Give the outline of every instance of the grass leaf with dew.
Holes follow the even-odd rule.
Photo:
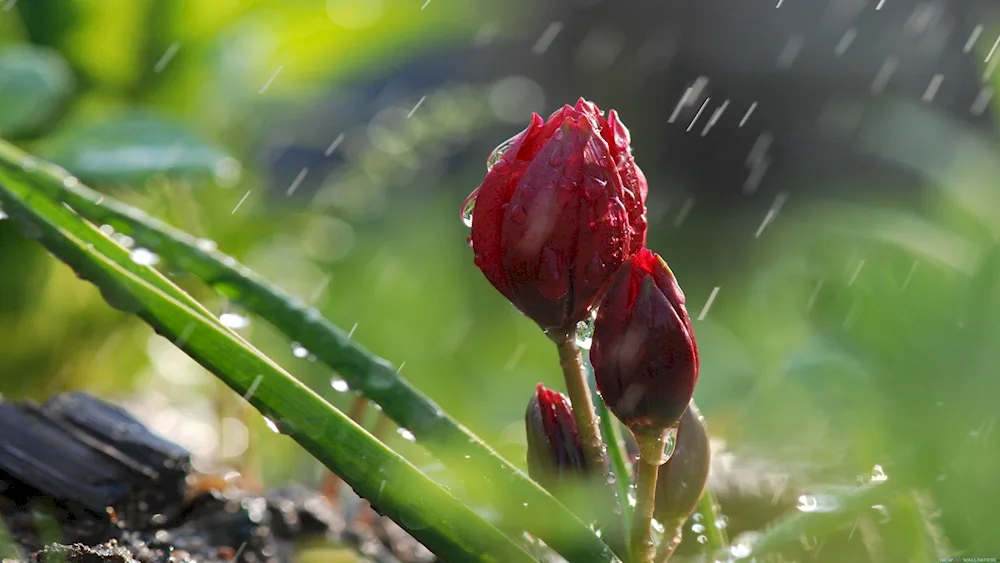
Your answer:
[[[571,561],[615,561],[615,554],[594,532],[540,486],[449,415],[398,374],[396,368],[350,339],[350,335],[298,300],[204,242],[131,207],[68,179],[68,174],[55,165],[37,160],[0,140],[0,166],[28,178],[32,186],[54,200],[65,203],[92,222],[107,224],[133,237],[138,244],[210,285],[263,318],[337,372],[349,386],[380,406],[389,417],[413,434],[418,442],[464,478],[471,501],[495,508],[503,519],[500,527],[516,538],[526,530]],[[334,392],[325,380],[310,386],[320,395],[332,396]]]
[[[202,314],[157,287],[168,281],[148,282],[162,275],[148,266],[135,273],[121,264],[132,259],[118,255],[116,260],[95,250],[105,236],[67,208],[39,193],[7,171],[0,171],[0,201],[11,217],[26,227],[50,252],[73,269],[79,276],[94,283],[111,306],[137,315],[237,392],[245,395],[250,403],[360,494],[445,561],[533,561],[530,556],[506,536],[370,434],[232,332],[204,318]]]

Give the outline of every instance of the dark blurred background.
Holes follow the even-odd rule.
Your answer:
[[[404,367],[402,373],[511,459],[523,460],[523,407],[538,380],[559,387],[559,372],[546,338],[496,294],[473,265],[457,208],[482,178],[490,149],[525,126],[532,111],[544,115],[582,96],[619,112],[631,131],[636,159],[649,180],[649,245],[669,260],[687,294],[705,365],[696,398],[721,444],[802,488],[783,491],[790,501],[820,485],[854,484],[878,467],[892,478],[905,479],[931,506],[916,517],[944,537],[941,556],[998,556],[1000,523],[988,501],[997,495],[996,372],[996,235],[998,231],[995,89],[1000,9],[987,0],[778,0],[473,2],[465,0],[211,0],[0,0],[0,135],[222,249],[318,308],[371,350]],[[207,373],[139,322],[105,306],[96,292],[22,236],[9,221],[0,221],[0,392],[12,398],[44,397],[63,390],[85,390],[135,407],[155,429],[191,448],[204,471],[246,464],[250,444],[268,481],[315,480],[319,467],[245,411]],[[295,374],[323,374],[307,354],[204,288],[179,280]],[[870,514],[887,538],[877,550],[866,540],[860,558],[910,561],[921,529],[899,515]],[[828,547],[816,558],[837,561],[859,556]],[[768,510],[751,508],[760,524]],[[433,467],[414,446],[414,459]]]

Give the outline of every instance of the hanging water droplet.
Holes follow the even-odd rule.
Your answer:
[[[667,434],[663,457],[661,459],[661,465],[667,462],[672,455],[676,444],[677,430],[677,425],[667,430]]]
[[[160,259],[158,255],[145,248],[137,248],[130,253],[130,256],[133,261],[139,265],[152,266],[158,263]]]
[[[596,311],[586,320],[582,321],[577,324],[575,334],[575,340],[576,344],[580,349],[589,350],[592,345],[594,329],[594,323],[596,316]]]
[[[231,329],[242,329],[250,325],[250,320],[248,317],[232,312],[224,312],[219,317],[220,322],[225,326]]]
[[[207,252],[211,252],[217,250],[217,243],[211,239],[202,238],[197,240],[195,244],[198,249]]]
[[[110,237],[115,234],[114,228],[108,224],[104,224],[99,227],[99,231],[103,234]]]
[[[503,158],[504,153],[512,147],[520,133],[508,139],[497,146],[490,154],[487,159],[486,165],[488,172]]]
[[[615,484],[617,480],[617,479],[616,475],[612,472],[608,472],[607,483],[610,484]]]
[[[703,535],[699,535],[697,538],[697,542],[701,544],[705,544],[707,541],[707,537]]]
[[[276,433],[280,433],[280,430],[277,424],[272,420],[270,418],[264,417],[264,420],[267,425],[272,431]]]
[[[414,434],[407,429],[402,427],[397,429],[397,433],[403,438],[408,441],[413,442],[416,440]]]
[[[335,391],[340,392],[345,392],[349,390],[349,385],[345,380],[338,378],[333,378],[331,381],[331,386]]]
[[[716,520],[716,527],[719,529],[726,529],[728,525],[728,516],[719,514]]]
[[[691,519],[697,522],[703,520],[703,516],[700,512],[696,512],[692,515]]]
[[[704,525],[699,523],[696,523],[691,526],[691,529],[693,532],[701,534],[705,531],[705,527]]]
[[[463,203],[461,218],[463,223],[467,228],[471,228],[473,224],[473,216],[478,192],[478,188],[471,193]]]
[[[292,343],[293,355],[298,358],[304,358],[309,355],[308,350],[296,342]]]
[[[80,184],[79,179],[74,176],[66,176],[63,180],[63,185],[67,188],[72,188]]]

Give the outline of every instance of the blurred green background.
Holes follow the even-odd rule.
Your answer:
[[[537,381],[561,389],[559,366],[550,342],[491,288],[474,265],[457,209],[464,195],[480,182],[489,148],[527,123],[528,111],[550,111],[566,100],[540,100],[507,83],[517,103],[504,98],[502,88],[454,77],[405,90],[362,123],[324,103],[348,91],[375,99],[385,91],[356,88],[357,80],[397,70],[398,60],[448,44],[477,46],[520,31],[515,22],[532,17],[532,6],[455,0],[285,1],[8,0],[0,3],[0,135],[65,166],[88,183],[205,239],[323,312],[374,352],[401,366],[403,375],[512,460],[523,464],[523,409]],[[871,197],[833,204],[821,198],[787,213],[774,204],[755,238],[751,228],[739,268],[722,278],[697,265],[713,258],[697,227],[678,241],[669,219],[651,221],[650,245],[679,267],[700,346],[704,369],[696,395],[713,434],[733,449],[785,468],[804,493],[819,485],[854,483],[877,466],[928,496],[952,555],[1000,556],[998,407],[1000,392],[1000,248],[999,165],[994,141],[921,105],[895,100],[869,108],[856,147],[918,174],[906,202],[877,195],[884,186],[861,186]],[[37,398],[76,389],[124,403],[155,429],[190,448],[204,471],[256,466],[268,484],[318,481],[319,466],[249,413],[214,378],[136,319],[107,307],[96,291],[22,235],[9,221],[0,221],[0,393],[11,399]],[[252,320],[239,331],[297,376],[337,378],[262,323]],[[177,280],[219,312],[241,316],[238,306],[182,278]],[[883,561],[912,557],[910,530],[883,551]],[[386,437],[432,473],[435,465],[398,433]],[[651,200],[667,196],[663,181],[650,174]],[[285,157],[328,165],[289,165],[270,152]],[[643,138],[632,139],[643,167]],[[340,406],[347,409],[353,394],[342,393]],[[274,148],[275,136],[295,142]]]

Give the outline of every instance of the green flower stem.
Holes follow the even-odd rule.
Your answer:
[[[617,490],[608,472],[608,461],[605,445],[602,441],[592,395],[589,387],[587,373],[580,350],[575,341],[575,333],[549,335],[557,347],[568,395],[573,408],[574,415],[581,443],[588,467],[594,472],[595,482],[603,492],[604,503],[599,513],[605,515],[622,511],[617,496]],[[627,549],[624,543],[626,533],[620,518],[615,514],[614,518],[603,517],[599,523],[604,532],[604,536],[609,545],[625,560]]]
[[[631,527],[632,510],[628,500],[631,487],[631,474],[628,457],[624,447],[624,443],[617,420],[608,410],[602,399],[598,398],[595,402],[596,413],[599,419],[600,430],[603,436],[611,466],[615,479],[621,511],[622,528],[627,535]]]
[[[656,555],[654,560],[658,563],[666,563],[674,553],[681,543],[683,536],[683,527],[685,523],[684,518],[673,522],[663,522],[665,533],[657,550]],[[666,532],[673,530],[672,535],[668,536]]]
[[[707,486],[699,501],[697,510],[702,516],[701,522],[705,528],[703,534],[706,538],[703,550],[705,554],[710,554],[726,550],[729,546],[724,527],[719,526],[720,522],[717,505],[710,489]]]
[[[631,530],[630,550],[633,563],[653,563],[656,552],[656,545],[652,535],[652,522],[655,503],[656,484],[659,468],[665,460],[663,455],[669,434],[667,429],[648,432],[634,432],[640,451],[639,462],[637,467],[636,500],[635,513]]]

